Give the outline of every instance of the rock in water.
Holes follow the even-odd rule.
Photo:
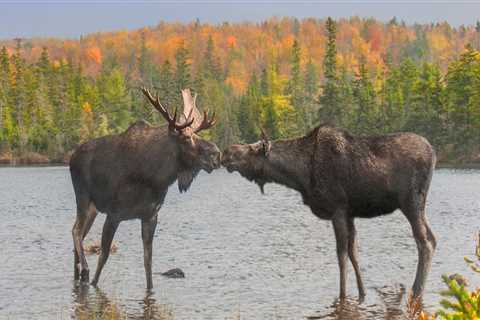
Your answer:
[[[171,269],[165,272],[164,272],[160,274],[169,278],[185,278],[185,275],[183,271],[179,268],[173,268],[175,269]]]

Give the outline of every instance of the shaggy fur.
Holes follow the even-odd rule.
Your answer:
[[[102,236],[102,252],[99,258],[96,273],[92,284],[96,285],[103,267],[108,257],[110,245],[119,223],[124,220],[142,219],[142,237],[144,245],[144,259],[148,289],[152,287],[151,267],[152,243],[157,220],[157,213],[161,206],[167,193],[168,187],[178,179],[178,187],[181,192],[187,191],[197,173],[202,169],[209,172],[220,166],[220,152],[216,145],[202,139],[188,127],[179,132],[167,127],[153,127],[144,121],[138,121],[121,134],[107,136],[89,141],[79,147],[71,157],[70,168],[77,204],[77,218],[72,231],[75,247],[75,279],[81,277],[81,281],[88,281],[89,273],[88,266],[84,256],[82,241],[92,225],[98,210],[107,214]]]
[[[362,137],[350,135],[347,131],[329,126],[320,126],[302,138],[269,142],[264,140],[248,145],[231,145],[223,154],[222,163],[230,172],[237,171],[246,178],[257,183],[262,190],[265,183],[272,182],[284,185],[300,192],[305,203],[317,217],[332,221],[336,237],[340,272],[340,297],[344,298],[346,294],[346,260],[349,256],[355,270],[360,297],[364,296],[365,292],[358,265],[354,222],[354,218],[370,218],[391,213],[397,209],[401,210],[410,222],[419,252],[419,261],[413,291],[415,297],[421,296],[436,244],[435,238],[429,227],[425,214],[425,203],[435,164],[435,153],[426,139],[413,133],[398,133],[381,136]]]

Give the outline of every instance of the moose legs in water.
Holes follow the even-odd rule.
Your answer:
[[[96,286],[98,282],[101,272],[109,256],[112,242],[114,236],[120,222],[112,219],[108,215],[104,223],[102,234],[101,247],[101,251],[100,255],[98,259],[97,267],[94,278],[92,282],[92,285]]]
[[[365,296],[365,291],[362,279],[358,261],[358,247],[356,237],[356,229],[354,223],[354,218],[349,218],[347,222],[348,226],[348,254],[354,270],[356,277],[357,285],[359,293],[359,299],[362,300]]]
[[[144,266],[146,275],[147,289],[153,289],[152,276],[152,247],[153,239],[155,231],[157,224],[157,214],[154,214],[153,216],[147,219],[142,219],[141,226],[142,236],[144,251]]]
[[[432,258],[436,247],[436,239],[427,221],[425,213],[425,197],[423,197],[417,201],[410,201],[408,205],[404,208],[402,208],[402,211],[407,218],[411,226],[413,234],[418,250],[418,261],[416,275],[412,289],[413,297],[417,298],[422,296],[424,289],[426,280],[431,267]]]
[[[74,245],[74,279],[77,280],[81,277],[81,281],[88,282],[89,278],[89,271],[87,262],[84,254],[83,241],[85,237],[88,233],[97,215],[97,210],[93,204],[88,200],[84,200],[80,199],[77,203],[77,216],[72,230],[72,234]]]
[[[345,210],[339,210],[334,216],[332,220],[336,241],[338,261],[340,272],[340,298],[341,300],[345,299],[346,295],[347,267],[347,258],[349,258],[351,262],[355,272],[360,301],[365,297],[365,291],[361,275],[358,261],[358,257],[356,237],[356,232],[353,219],[352,217],[348,217]]]

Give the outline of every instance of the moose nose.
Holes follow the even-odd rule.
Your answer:
[[[222,156],[220,152],[218,152],[218,153],[214,155],[213,160],[213,161],[215,168],[220,168],[221,164],[221,160]]]
[[[224,167],[228,163],[230,159],[230,155],[228,151],[229,150],[225,150],[222,155],[221,158],[221,163]]]

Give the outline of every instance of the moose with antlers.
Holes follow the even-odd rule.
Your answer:
[[[358,261],[356,231],[354,224],[354,218],[371,218],[391,213],[397,209],[401,210],[410,223],[417,246],[419,259],[413,289],[413,297],[417,298],[422,295],[436,245],[436,241],[427,221],[425,210],[426,199],[436,160],[434,150],[426,139],[413,133],[399,133],[382,136],[365,137],[352,135],[344,130],[326,125],[318,127],[305,136],[297,139],[269,141],[263,131],[261,140],[255,144],[233,145],[223,152],[222,163],[229,172],[237,171],[246,178],[258,184],[262,191],[265,183],[274,182],[296,190],[301,193],[304,202],[318,218],[332,221],[335,235],[340,275],[340,299],[346,298],[346,264],[349,257],[354,269],[360,298],[363,299],[365,292]]]
[[[74,278],[83,282],[89,282],[89,271],[83,248],[83,240],[94,222],[98,211],[105,213],[106,217],[102,233],[101,250],[95,275],[92,284],[97,285],[102,270],[107,260],[114,235],[121,221],[140,218],[144,253],[144,264],[148,289],[152,289],[152,244],[157,222],[157,214],[165,198],[169,186],[178,180],[178,186],[181,192],[187,191],[198,172],[203,169],[209,173],[220,166],[220,152],[216,145],[200,138],[197,133],[213,126],[215,122],[214,115],[209,119],[208,112],[203,112],[203,118],[196,106],[196,94],[193,98],[188,89],[182,90],[184,106],[182,115],[178,118],[176,108],[173,117],[161,103],[158,96],[154,97],[146,88],[142,88],[142,92],[153,106],[168,122],[167,126],[154,127],[143,121],[136,122],[121,134],[106,136],[91,140],[78,147],[71,158],[70,169],[77,205],[77,216],[72,232],[74,244]]]

